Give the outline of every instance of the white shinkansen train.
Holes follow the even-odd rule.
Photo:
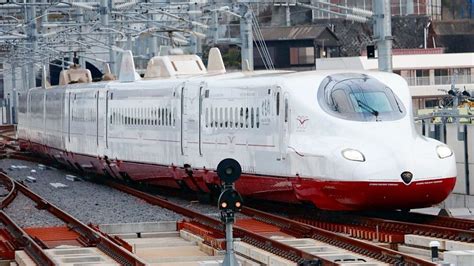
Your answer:
[[[126,179],[158,185],[210,193],[218,191],[220,182],[215,172],[218,163],[225,158],[234,158],[242,165],[243,173],[236,185],[237,190],[244,196],[287,202],[309,202],[322,209],[332,210],[407,209],[431,206],[444,200],[454,188],[456,177],[455,159],[452,150],[442,143],[419,135],[414,128],[411,99],[406,81],[396,74],[360,71],[344,72],[316,71],[302,72],[266,71],[226,73],[218,51],[212,50],[207,70],[199,57],[192,55],[178,55],[155,57],[150,61],[144,80],[136,76],[131,54],[124,55],[119,80],[107,82],[72,84],[47,89],[35,88],[20,95],[18,137],[22,148],[42,154],[81,171],[105,174],[116,179]]]

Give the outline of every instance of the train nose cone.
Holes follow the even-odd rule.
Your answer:
[[[408,185],[411,181],[413,177],[413,174],[411,172],[407,171],[406,171],[401,174],[401,177],[404,183]]]

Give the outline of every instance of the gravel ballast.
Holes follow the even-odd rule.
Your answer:
[[[21,193],[18,193],[15,199],[11,203],[5,210],[6,214],[21,227],[39,227],[60,226],[65,225],[63,221],[55,217],[45,210],[40,210],[35,207],[36,204],[31,200]]]
[[[83,179],[86,178],[77,174],[53,168],[46,167],[37,163],[10,159],[0,160],[0,168],[4,169],[13,179],[26,181],[28,176],[33,177],[37,182],[24,182],[30,189],[53,204],[85,223],[101,224],[122,223],[169,221],[182,220],[182,216],[171,211],[155,206],[149,204],[137,198],[106,186],[87,181],[72,181],[67,179],[74,179],[73,176]],[[9,214],[16,216],[19,220],[14,219],[20,224],[38,226],[43,225],[51,225],[52,222],[42,216],[28,215],[29,211],[25,211],[26,207],[22,207],[25,203],[21,203],[25,200],[21,198],[21,202],[17,203],[20,207],[13,205],[9,208]],[[50,183],[63,184],[68,187],[54,188]]]

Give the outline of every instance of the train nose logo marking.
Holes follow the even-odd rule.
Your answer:
[[[411,172],[407,171],[406,171],[402,173],[401,176],[402,179],[405,184],[409,184],[412,181],[413,175]]]

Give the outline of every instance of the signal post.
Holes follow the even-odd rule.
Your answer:
[[[241,166],[236,160],[227,158],[223,160],[218,164],[217,173],[222,182],[222,189],[218,201],[218,206],[221,211],[221,220],[225,223],[226,229],[226,252],[223,263],[224,266],[237,266],[238,264],[234,251],[233,244],[233,224],[235,221],[235,213],[241,211],[242,203],[242,196],[234,189],[234,182],[237,181],[241,174]]]

